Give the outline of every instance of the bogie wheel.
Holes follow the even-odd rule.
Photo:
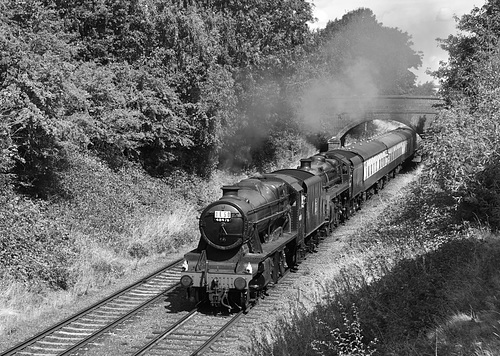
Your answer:
[[[193,288],[191,289],[192,297],[195,303],[206,302],[208,301],[208,299],[206,291],[204,287],[200,287],[196,288]]]
[[[241,291],[233,290],[229,292],[229,303],[232,308],[232,310],[241,310],[246,311],[249,309],[250,303],[250,292],[247,290]]]
[[[245,313],[248,312],[250,305],[250,301],[249,294],[251,294],[247,291],[243,291],[245,292],[241,292],[241,298],[240,304],[241,308]]]

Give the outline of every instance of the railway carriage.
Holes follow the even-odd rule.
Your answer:
[[[358,209],[368,196],[377,192],[389,178],[398,172],[403,162],[412,157],[417,147],[416,134],[413,130],[400,128],[369,141],[357,143],[341,149],[332,149],[302,160],[297,169],[285,169],[245,179],[234,185],[223,187],[223,196],[205,208],[201,214],[199,224],[201,237],[197,248],[186,254],[180,283],[187,288],[188,296],[197,301],[209,301],[214,307],[245,309],[260,298],[268,286],[276,282],[287,268],[294,268],[304,256],[306,251],[316,248],[319,237],[349,217],[354,210]]]

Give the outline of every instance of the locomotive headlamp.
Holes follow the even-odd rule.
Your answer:
[[[245,268],[245,273],[250,274],[254,273],[253,272],[253,269],[250,262],[249,261]]]
[[[246,280],[244,278],[240,277],[239,277],[234,280],[234,285],[236,289],[240,290],[244,290],[246,287]]]
[[[193,281],[191,277],[187,275],[183,275],[185,276],[182,276],[180,282],[182,286],[187,287],[191,286],[193,282]]]
[[[187,260],[184,260],[182,264],[181,269],[183,271],[187,271],[188,269],[188,264]]]

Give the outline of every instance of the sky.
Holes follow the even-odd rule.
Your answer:
[[[456,22],[453,17],[455,15],[459,17],[465,14],[469,14],[475,6],[480,7],[485,4],[486,0],[309,0],[314,6],[314,17],[318,20],[310,26],[314,28],[324,28],[328,20],[340,19],[344,14],[359,8],[368,8],[372,10],[378,22],[387,27],[398,28],[403,32],[407,32],[412,38],[413,50],[423,52],[422,68],[414,72],[417,76],[417,82],[422,83],[435,80],[424,72],[429,68],[433,71],[438,69],[440,61],[447,61],[447,52],[439,48],[436,38],[446,38],[451,34],[456,34]]]

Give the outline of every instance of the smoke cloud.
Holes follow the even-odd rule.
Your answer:
[[[373,79],[376,75],[376,66],[368,60],[360,57],[351,64],[347,66],[344,72],[336,78],[325,78],[315,81],[305,90],[300,103],[299,114],[303,123],[307,129],[314,133],[330,133],[333,137],[339,128],[343,127],[366,116],[376,104],[378,94],[378,90]]]

